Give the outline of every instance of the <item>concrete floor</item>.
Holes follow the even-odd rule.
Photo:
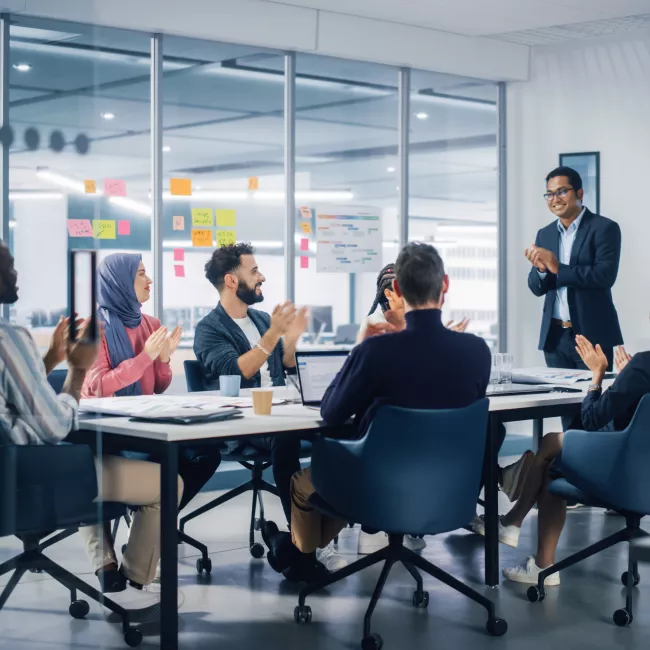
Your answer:
[[[497,590],[483,587],[483,540],[463,530],[429,539],[423,555],[495,600],[499,616],[508,620],[509,630],[503,638],[492,638],[483,631],[486,619],[484,609],[430,578],[424,580],[431,597],[429,610],[416,610],[410,605],[414,582],[402,567],[394,568],[374,618],[374,630],[383,636],[384,648],[396,650],[488,648],[533,650],[550,648],[604,650],[647,647],[650,642],[650,616],[645,615],[650,597],[650,568],[641,567],[641,583],[638,588],[634,624],[625,630],[614,627],[611,614],[625,603],[619,576],[626,567],[627,548],[615,548],[562,574],[562,587],[549,589],[544,603],[528,604],[525,585],[503,584]],[[187,531],[208,544],[213,564],[212,578],[198,578],[194,568],[197,553],[182,545],[179,571],[181,595],[180,647],[193,649],[282,650],[348,650],[360,648],[363,615],[379,573],[376,567],[334,586],[308,600],[314,612],[311,625],[295,626],[292,615],[297,599],[297,588],[283,581],[263,560],[252,560],[247,549],[248,498],[242,497],[190,523]],[[68,596],[65,590],[48,577],[30,574],[17,588],[0,615],[0,648],[13,650],[126,648],[118,626],[94,603],[86,620],[73,620],[68,614]],[[620,518],[605,516],[602,510],[579,509],[570,512],[558,554],[560,558],[610,533],[623,524]],[[52,548],[49,555],[70,570],[93,581],[80,541],[76,536]],[[518,550],[502,547],[501,566],[513,565],[532,552],[537,519],[534,513],[525,524]],[[348,529],[341,535],[340,548],[351,560],[355,557],[358,529]],[[0,563],[21,550],[15,538],[0,539]],[[268,517],[281,521],[281,510],[276,499],[267,497]],[[159,646],[155,629],[146,629],[142,648]],[[196,501],[213,497],[202,493]],[[8,576],[1,577],[0,585],[6,584]],[[125,537],[121,530],[118,548]]]

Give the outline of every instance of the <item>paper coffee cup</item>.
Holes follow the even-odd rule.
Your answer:
[[[256,415],[270,415],[272,410],[273,390],[272,388],[255,388],[251,390],[252,398],[253,410]]]

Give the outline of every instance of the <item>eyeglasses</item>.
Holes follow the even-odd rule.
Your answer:
[[[569,192],[573,190],[573,188],[563,188],[553,192],[546,192],[543,196],[546,201],[549,201],[556,197],[561,198],[565,197]]]

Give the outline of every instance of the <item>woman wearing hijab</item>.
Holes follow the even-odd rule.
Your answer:
[[[98,266],[98,314],[102,324],[103,334],[96,361],[87,374],[82,390],[82,398],[161,394],[169,387],[172,377],[170,360],[178,345],[182,332],[178,326],[171,333],[155,318],[142,313],[142,305],[149,300],[152,281],[147,275],[140,254],[115,253],[106,257]],[[122,591],[124,579],[118,567],[110,533],[99,525],[81,528],[96,573],[105,592]],[[199,455],[188,448],[179,459],[179,472],[184,484],[179,510],[184,507],[213,475],[221,460],[220,453],[211,448],[208,455]]]

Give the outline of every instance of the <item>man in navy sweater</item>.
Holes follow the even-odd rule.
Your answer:
[[[443,325],[441,310],[450,283],[436,248],[426,244],[410,243],[402,251],[396,261],[394,290],[404,299],[406,315],[405,327],[389,323],[369,327],[365,340],[353,350],[342,369],[325,393],[320,414],[328,425],[342,425],[354,416],[358,436],[364,435],[378,409],[383,405],[420,409],[462,408],[485,396],[490,374],[491,358],[489,349],[484,340],[471,334],[452,331]],[[291,535],[279,532],[273,522],[267,522],[264,538],[270,549],[268,560],[272,567],[289,579],[311,581],[323,572],[314,559],[316,549],[326,547],[344,526],[345,522],[327,517],[309,506],[309,498],[314,493],[310,468],[295,474],[292,480],[292,508]],[[395,431],[396,444],[399,444],[399,432]]]

